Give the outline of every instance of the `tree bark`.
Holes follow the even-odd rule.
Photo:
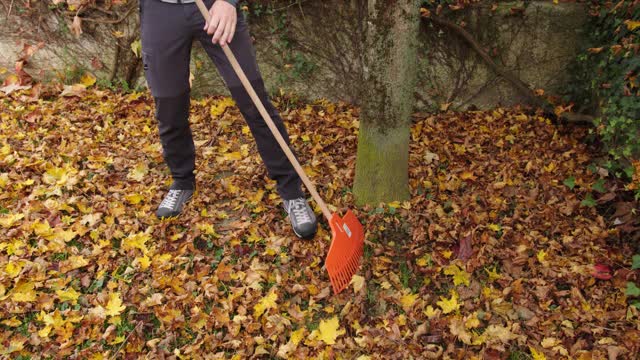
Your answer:
[[[369,0],[365,36],[368,50],[364,59],[364,86],[358,143],[354,192],[358,204],[386,202],[407,200],[409,196],[408,179],[408,160],[410,117],[413,104],[415,83],[417,76],[417,37],[419,26],[418,2],[413,0]]]

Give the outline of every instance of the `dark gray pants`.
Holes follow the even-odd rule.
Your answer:
[[[146,78],[156,104],[156,115],[159,125],[159,131],[165,161],[170,169],[174,181],[172,189],[194,189],[195,149],[188,120],[190,99],[189,94],[189,65],[192,42],[196,39],[200,42],[216,66],[247,123],[257,144],[258,150],[267,169],[270,178],[277,181],[277,190],[282,197],[287,200],[303,196],[301,181],[237,77],[220,46],[212,43],[210,35],[203,31],[204,20],[195,3],[187,4],[170,4],[155,0],[140,0],[140,9],[143,59]],[[283,121],[269,99],[256,62],[255,52],[250,36],[248,27],[243,15],[239,12],[236,31],[230,47],[276,125],[285,139],[289,140]],[[204,0],[208,8],[212,5],[213,0]]]

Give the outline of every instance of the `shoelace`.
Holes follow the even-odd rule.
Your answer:
[[[179,197],[181,190],[169,190],[168,194],[167,195],[163,200],[160,205],[160,207],[172,209],[175,207]]]
[[[298,223],[311,222],[311,218],[307,210],[306,201],[303,199],[295,199],[290,201],[289,208],[289,213],[294,215]]]

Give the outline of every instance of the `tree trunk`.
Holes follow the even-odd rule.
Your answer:
[[[410,115],[414,101],[414,88],[417,75],[417,37],[419,26],[419,3],[413,0],[369,0],[366,39],[368,51],[364,59],[364,85],[356,166],[354,193],[359,204],[408,200],[409,196],[408,181],[408,162]]]

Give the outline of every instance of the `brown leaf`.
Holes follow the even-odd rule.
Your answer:
[[[71,27],[72,33],[77,37],[81,37],[79,36],[83,33],[82,28],[82,22],[81,18],[77,15],[75,15],[73,19],[73,21]]]

